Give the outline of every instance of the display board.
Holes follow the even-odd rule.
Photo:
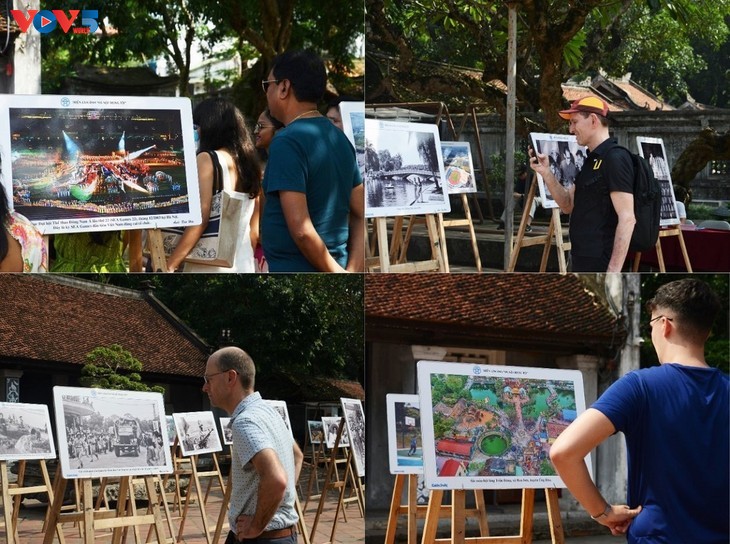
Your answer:
[[[662,138],[637,137],[637,146],[639,150],[639,155],[648,160],[655,177],[660,183],[662,198],[660,213],[660,226],[680,225],[680,220],[672,183],[670,170],[666,156],[665,149]]]
[[[388,434],[389,466],[391,474],[423,474],[423,453],[420,420],[419,395],[387,394],[386,399]]]
[[[578,370],[567,370],[419,361],[417,368],[423,442],[424,470],[427,486],[432,489],[521,488],[542,488],[565,487],[549,459],[550,446],[563,430],[585,410],[582,376]]]
[[[474,193],[477,191],[471,148],[469,142],[463,142],[441,141],[441,148],[444,164],[444,177],[447,190],[449,194]]]
[[[0,461],[47,459],[55,459],[56,454],[49,414],[47,405],[9,402],[0,402]]]
[[[0,155],[6,192],[11,195],[14,209],[29,219],[45,234],[73,232],[142,229],[200,224],[201,216],[191,104],[188,98],[158,97],[45,95],[6,95],[0,95]]]
[[[583,165],[588,154],[587,147],[579,146],[574,135],[558,134],[531,133],[531,137],[533,148],[538,153],[547,155],[549,160],[549,166],[552,173],[561,185],[568,187],[574,184],[575,180]],[[550,193],[541,175],[537,174],[538,184],[543,208],[555,208],[559,207]]]
[[[365,118],[365,102],[342,101],[339,106],[343,127],[343,131],[350,141],[355,149],[358,166],[363,176],[365,171],[365,128],[364,124]]]
[[[172,472],[172,463],[166,426],[163,397],[161,393],[83,388],[56,386],[53,390],[59,457],[63,476],[67,479],[152,475]]]
[[[330,449],[334,448],[341,419],[343,419],[339,416],[327,416],[322,418],[326,446]],[[347,426],[345,425],[340,438],[339,447],[349,447],[349,435],[347,431]]]
[[[175,413],[173,416],[183,456],[197,455],[221,451],[222,448],[216,427],[214,415],[211,411],[201,411],[197,412]]]
[[[340,398],[343,410],[351,448],[355,462],[358,477],[365,477],[366,461],[365,417],[360,399]]]
[[[445,213],[450,211],[448,193],[444,187],[444,172],[438,128],[432,124],[410,123],[365,119],[365,170],[366,218]]]

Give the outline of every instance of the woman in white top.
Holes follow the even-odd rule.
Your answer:
[[[199,240],[207,225],[210,217],[214,182],[214,164],[207,151],[214,151],[222,167],[222,182],[224,189],[237,191],[248,195],[242,210],[242,228],[238,235],[235,259],[233,267],[221,267],[198,264],[185,263],[183,272],[254,272],[254,260],[253,249],[258,242],[259,206],[262,174],[256,150],[242,114],[233,104],[222,98],[211,98],[203,101],[193,111],[193,121],[199,134],[199,146],[197,160],[202,220],[200,225],[187,227],[167,262],[168,271],[175,271],[183,262],[185,258]]]

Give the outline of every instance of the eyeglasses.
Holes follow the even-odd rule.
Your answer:
[[[223,371],[216,373],[208,375],[203,375],[203,379],[205,384],[209,383],[210,379],[211,378],[215,376],[229,372],[232,369],[228,369],[230,370]]]
[[[673,318],[667,317],[663,315],[660,315],[656,317],[649,320],[649,322],[645,324],[642,328],[642,335],[646,336],[650,336],[652,331],[652,324],[659,319],[664,318],[669,321],[673,321]]]
[[[273,79],[271,80],[262,80],[262,88],[265,94],[267,91],[268,87],[270,83],[274,83],[277,84],[282,80]]]
[[[262,129],[267,128],[274,128],[274,126],[272,125],[265,125],[261,123],[256,123],[254,126],[254,132],[260,132]]]

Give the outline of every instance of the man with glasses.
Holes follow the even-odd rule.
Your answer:
[[[212,405],[224,409],[231,417],[230,425],[233,440],[232,455],[232,489],[228,513],[230,530],[225,543],[249,542],[264,543],[276,540],[277,544],[297,544],[296,528],[298,517],[295,510],[296,484],[304,457],[278,412],[263,401],[259,393],[254,391],[255,367],[249,355],[238,347],[225,347],[212,354],[206,364],[203,391],[207,393]]]
[[[646,306],[650,314],[651,340],[661,365],[629,373],[616,382],[560,435],[550,449],[550,456],[560,476],[568,488],[593,519],[609,528],[614,535],[626,534],[629,543],[727,543],[730,539],[728,515],[730,508],[730,452],[729,383],[727,375],[707,365],[704,355],[704,346],[720,307],[719,299],[706,283],[695,279],[683,279],[662,285]],[[613,505],[607,502],[589,477],[584,458],[595,447],[616,432],[624,432],[628,453],[628,505]]]
[[[266,201],[262,221],[262,243],[270,272],[361,272],[364,268],[364,189],[354,150],[346,136],[318,111],[317,105],[324,95],[327,77],[323,61],[314,53],[307,51],[290,51],[276,57],[267,78],[261,82],[271,114],[285,125],[271,142],[263,185]]]

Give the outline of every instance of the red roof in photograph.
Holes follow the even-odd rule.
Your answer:
[[[143,363],[143,372],[173,375],[202,376],[209,351],[207,344],[175,316],[157,299],[142,292],[58,275],[25,275],[1,274],[0,279],[0,298],[3,302],[3,311],[0,315],[0,359],[82,365],[86,363],[85,355],[96,347],[118,344]]]
[[[458,441],[451,439],[442,439],[437,442],[436,447],[436,452],[439,454],[443,453],[453,455],[467,459],[471,458],[472,442]]]
[[[440,472],[439,471],[439,476],[443,477],[456,476],[459,470],[463,464],[453,459],[449,459],[444,463]]]
[[[579,347],[601,348],[621,340],[625,334],[616,324],[616,318],[576,275],[534,274],[479,275],[473,274],[422,274],[416,275],[372,274],[365,277],[366,338],[370,341],[406,343],[417,340],[424,343],[446,342],[450,340],[495,345],[524,345],[535,344],[550,345],[562,350],[574,350]]]

